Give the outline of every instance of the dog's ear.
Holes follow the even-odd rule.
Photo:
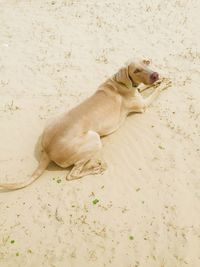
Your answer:
[[[132,88],[132,82],[129,76],[128,70],[128,66],[122,68],[116,73],[115,78],[115,80],[120,83],[124,84],[126,87],[131,88]]]
[[[147,66],[151,64],[151,60],[147,59],[143,59],[142,61],[146,66],[147,64]]]

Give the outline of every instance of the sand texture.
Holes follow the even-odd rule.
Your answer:
[[[129,58],[138,57],[152,58],[153,68],[172,80],[172,87],[164,91],[147,112],[143,114],[134,114],[128,117],[123,126],[116,132],[103,140],[103,155],[108,165],[108,169],[103,175],[91,176],[68,183],[65,178],[68,171],[51,164],[42,176],[33,184],[25,189],[12,192],[0,192],[0,267],[200,267],[200,261],[200,35],[200,0],[136,0],[132,1],[122,0],[0,0],[0,182],[22,182],[36,168],[38,159],[37,140],[48,120],[56,114],[73,107],[95,91],[99,84],[118,70]]]

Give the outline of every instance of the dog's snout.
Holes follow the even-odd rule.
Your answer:
[[[159,78],[159,74],[157,72],[153,72],[150,76],[151,80],[154,82],[158,80]]]

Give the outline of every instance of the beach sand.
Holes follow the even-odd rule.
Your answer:
[[[129,59],[137,56],[152,59],[152,68],[172,80],[172,87],[164,91],[149,109],[143,114],[134,114],[128,117],[123,126],[115,133],[103,139],[103,155],[108,165],[108,169],[103,175],[91,176],[71,182],[64,180],[68,171],[51,164],[42,176],[32,185],[24,189],[12,192],[0,192],[0,267],[154,267],[200,267],[200,95],[200,65],[199,34],[200,22],[199,18],[200,0],[179,0],[173,1],[151,0],[136,1],[103,0],[99,1],[87,0],[0,0],[0,182],[19,182],[25,180],[37,166],[38,158],[38,139],[48,120],[60,112],[72,108],[94,92],[102,82],[117,71]]]

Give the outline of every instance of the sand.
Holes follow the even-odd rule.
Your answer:
[[[196,0],[163,1],[163,0],[108,1],[81,0],[0,0],[0,182],[23,181],[38,166],[37,140],[48,120],[58,113],[73,107],[95,91],[99,84],[114,73],[131,57],[143,57],[152,59],[154,69],[172,80],[172,87],[165,91],[146,113],[129,116],[123,126],[115,133],[104,139],[103,155],[109,167],[103,175],[86,177],[78,181],[68,182],[64,179],[68,171],[53,165],[32,185],[25,189],[12,192],[0,192],[0,267],[138,267],[200,267],[200,122],[200,96],[199,85],[200,81],[199,18],[200,2]]]

